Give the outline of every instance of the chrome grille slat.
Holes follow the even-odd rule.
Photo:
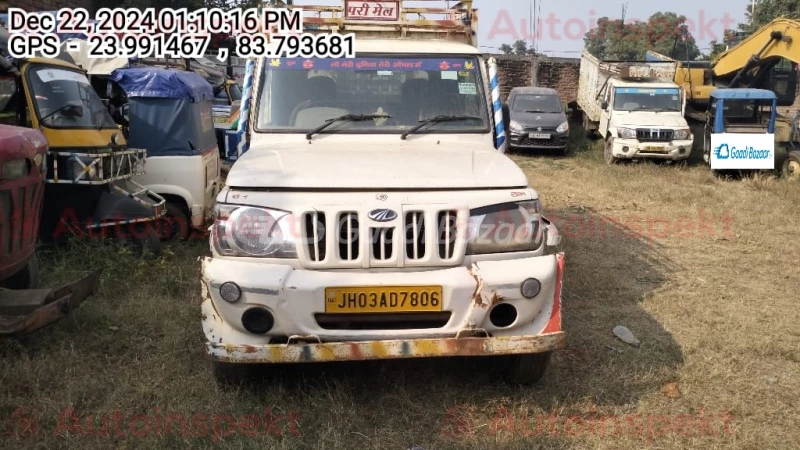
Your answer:
[[[312,207],[301,213],[303,226],[302,235],[307,242],[299,248],[306,250],[300,254],[305,266],[323,268],[433,267],[457,264],[464,255],[465,243],[463,237],[459,236],[457,225],[459,221],[468,219],[469,209],[438,208],[421,205],[404,210],[396,222],[379,223],[369,219],[366,211],[358,212],[328,208],[321,210]]]

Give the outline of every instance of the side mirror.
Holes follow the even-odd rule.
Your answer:
[[[62,113],[66,116],[83,117],[83,106],[75,104],[69,104],[64,107]]]
[[[510,111],[509,107],[507,103],[502,103],[501,105],[503,121],[505,134],[507,140],[510,133]]]
[[[601,104],[601,109],[603,110],[607,110],[609,105],[607,101],[603,101]]]
[[[572,108],[567,108],[566,110],[566,114],[568,115],[572,115],[574,113],[574,109]]]
[[[114,146],[120,146],[120,136],[118,132],[116,132],[112,134],[111,138],[111,142],[113,145]]]

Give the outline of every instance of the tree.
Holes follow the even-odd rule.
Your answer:
[[[752,3],[748,4],[746,8],[747,9],[746,16],[749,22],[745,24],[739,24],[738,28],[742,31],[749,32],[753,32],[759,29],[776,18],[781,17],[786,17],[797,18],[800,13],[800,0],[760,0],[755,6],[754,12]]]
[[[500,46],[499,50],[508,55],[528,55],[532,56],[536,55],[534,48],[528,48],[527,42],[523,40],[518,40],[511,45],[505,44]]]
[[[606,17],[598,19],[596,28],[588,32],[584,37],[585,48],[591,53],[601,59],[635,60],[643,60],[648,49],[679,60],[694,60],[701,55],[694,38],[691,34],[686,23],[687,18],[671,12],[658,12],[649,17],[647,22],[626,23],[618,19],[612,20]]]

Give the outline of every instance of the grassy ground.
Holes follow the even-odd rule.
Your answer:
[[[800,438],[800,382],[797,313],[799,274],[800,186],[765,178],[730,181],[715,180],[704,167],[648,164],[603,165],[601,152],[576,131],[570,156],[513,155],[543,197],[546,210],[564,233],[567,258],[564,303],[568,348],[558,352],[540,386],[524,389],[500,383],[487,367],[471,361],[406,361],[294,368],[264,373],[263,381],[226,391],[216,387],[203,354],[197,257],[207,252],[206,241],[173,247],[157,262],[137,262],[111,248],[77,245],[69,250],[43,250],[41,254],[49,286],[74,276],[78,271],[98,266],[104,270],[101,290],[69,318],[28,337],[0,340],[0,448],[245,448],[406,449],[415,444],[424,449],[484,449],[796,448]],[[615,325],[625,325],[643,342],[639,349],[625,345],[611,334]]]

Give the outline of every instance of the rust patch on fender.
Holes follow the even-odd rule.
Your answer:
[[[466,267],[468,273],[476,282],[476,287],[474,292],[472,296],[473,301],[476,305],[484,307],[488,305],[483,302],[483,298],[481,294],[481,291],[483,287],[483,282],[478,274],[474,265]]]
[[[494,292],[491,297],[490,306],[493,306],[505,300],[505,298],[496,292]]]

